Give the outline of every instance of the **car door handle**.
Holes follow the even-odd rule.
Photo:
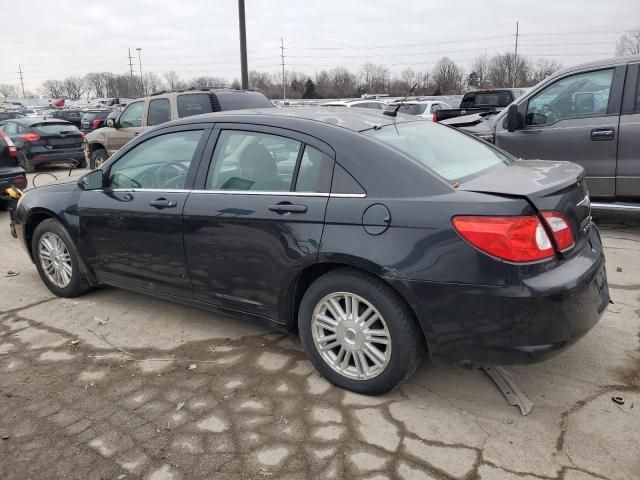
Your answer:
[[[168,208],[172,208],[177,206],[177,202],[173,200],[168,200],[164,198],[158,198],[160,199],[153,200],[148,204],[159,209]]]
[[[613,140],[615,136],[615,130],[612,128],[597,128],[591,130],[591,141],[604,141]]]
[[[308,208],[304,205],[299,205],[293,204],[286,202],[268,206],[269,210],[279,213],[283,214],[288,213],[305,213]]]

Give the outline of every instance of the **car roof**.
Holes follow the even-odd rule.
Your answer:
[[[54,119],[45,119],[41,117],[25,117],[21,118],[17,118],[12,120],[24,126],[31,126],[35,124],[45,124],[52,123],[50,124],[69,123],[71,126],[71,123],[65,120],[56,118]]]
[[[294,119],[341,127],[355,132],[359,132],[402,122],[415,121],[415,117],[399,114],[395,117],[383,114],[382,110],[360,109],[349,109],[315,106],[317,107],[283,108],[271,108],[228,111],[209,113],[187,117],[161,125],[177,125],[193,123],[200,123],[204,121],[229,122],[267,125],[272,124],[293,123]]]
[[[639,55],[635,55],[620,57],[616,57],[580,64],[560,70],[551,75],[549,78],[554,78],[569,73],[597,67],[612,67],[618,65],[622,65],[640,62],[640,53]]]

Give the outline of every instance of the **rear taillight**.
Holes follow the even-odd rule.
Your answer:
[[[539,218],[534,215],[529,216],[459,216],[453,217],[452,222],[455,229],[463,238],[476,248],[488,254],[501,259],[513,262],[532,262],[552,258],[554,254],[554,248]]]
[[[41,138],[40,135],[39,135],[35,133],[26,133],[19,136],[27,142],[33,142],[37,141]]]
[[[542,212],[542,215],[550,229],[552,233],[557,246],[558,250],[562,252],[572,248],[575,244],[574,236],[566,216],[563,213],[554,211]]]
[[[10,137],[6,135],[3,131],[0,130],[0,137],[4,138],[4,140],[6,143],[8,147],[9,155],[11,157],[17,157],[18,155],[15,145]]]
[[[94,119],[92,122],[92,128],[95,129],[99,128],[101,123],[101,120],[97,119]]]
[[[437,121],[437,117],[436,113],[433,113],[432,117],[432,121],[435,122]]]

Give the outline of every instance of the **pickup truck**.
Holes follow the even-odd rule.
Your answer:
[[[443,109],[435,112],[434,121],[440,121],[447,120],[458,117],[466,117],[472,115],[482,115],[488,113],[493,113],[501,110],[507,106],[523,94],[527,90],[520,88],[502,88],[500,89],[489,89],[469,91],[464,94],[461,102],[458,108],[452,109]],[[457,123],[461,124],[467,124],[467,118]]]
[[[91,169],[99,168],[111,155],[121,148],[129,141],[146,129],[176,119],[194,115],[227,110],[264,108],[275,108],[265,95],[259,92],[228,89],[206,89],[169,92],[162,92],[129,102],[116,119],[108,118],[104,121],[106,126],[92,131],[86,135],[85,157]]]
[[[501,112],[479,117],[460,129],[494,144],[519,158],[568,161],[577,163],[585,168],[590,196],[597,201],[589,205],[595,209],[611,209],[640,210],[640,54],[587,63],[558,71],[528,91]],[[590,201],[587,196],[584,203],[588,206]]]

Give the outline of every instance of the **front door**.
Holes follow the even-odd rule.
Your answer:
[[[108,137],[108,141],[106,146],[110,155],[122,148],[126,143],[136,137],[143,129],[142,125],[145,101],[141,100],[129,104],[122,112],[117,119],[116,128],[109,131]]]
[[[179,128],[152,137],[128,149],[106,168],[104,189],[83,191],[78,202],[78,213],[80,218],[81,244],[84,256],[100,281],[107,283],[124,284],[183,297],[192,297],[191,287],[187,271],[183,245],[182,212],[189,193],[195,169],[209,130],[196,126]]]
[[[199,300],[222,307],[270,318],[283,323],[292,293],[294,279],[299,272],[316,261],[323,229],[324,216],[329,194],[333,164],[328,147],[318,144],[310,145],[312,138],[277,129],[240,130],[236,128],[220,130],[209,169],[203,172],[201,189],[193,192],[187,200],[184,212],[185,232],[185,250],[195,296]]]
[[[499,126],[496,133],[496,144],[519,158],[572,161],[585,167],[590,194],[595,197],[615,197],[615,186],[617,143],[620,103],[619,95],[612,95],[614,88],[624,79],[624,72],[618,76],[614,68],[578,73],[562,78],[551,84],[529,99],[526,105],[525,127],[510,133]]]

